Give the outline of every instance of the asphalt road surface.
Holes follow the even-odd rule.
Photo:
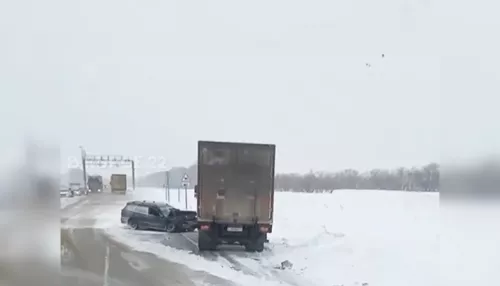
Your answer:
[[[126,246],[111,239],[101,230],[91,227],[95,222],[100,209],[119,204],[124,205],[129,198],[103,193],[101,194],[91,194],[81,201],[62,210],[61,222],[63,226],[61,230],[62,274],[62,285],[108,286],[129,285],[153,286],[196,285],[236,285],[229,281],[223,280],[208,273],[192,270],[186,266],[161,259],[152,254],[135,251]],[[160,239],[167,246],[169,242],[176,247],[189,247],[194,250],[195,245],[182,234],[170,237],[165,234],[159,233],[155,236],[149,232],[145,232],[148,236],[143,239]],[[117,221],[120,213],[116,213]],[[138,240],[141,234],[138,231]]]

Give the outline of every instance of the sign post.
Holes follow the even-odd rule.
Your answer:
[[[165,194],[167,202],[170,202],[170,188],[169,177],[169,173],[170,172],[166,171],[166,177],[165,192],[166,192]]]
[[[188,207],[188,198],[187,191],[189,184],[189,178],[187,174],[188,173],[185,173],[182,179],[182,186],[184,187],[185,193],[185,208],[187,211]]]

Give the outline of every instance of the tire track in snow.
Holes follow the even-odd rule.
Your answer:
[[[266,257],[259,253],[254,253],[254,254],[242,252],[223,252],[220,254],[234,265],[238,265],[242,269],[250,270],[253,274],[253,276],[260,277],[265,277],[270,280],[278,281],[282,282],[286,285],[297,286],[310,285],[310,283],[299,283],[294,275],[290,275],[290,273],[285,270],[278,269],[268,261],[266,261]],[[264,255],[268,252],[270,252],[266,254],[272,255],[270,249],[266,247],[266,251]],[[246,265],[245,262],[251,262],[252,266]]]
[[[79,215],[85,212],[86,210],[85,206],[87,205],[88,201],[86,200],[82,200],[76,204],[71,206],[68,208],[61,210],[64,212],[60,220],[61,224],[61,227],[66,227],[66,225],[70,220]]]
[[[250,268],[239,262],[235,259],[227,252],[222,250],[220,251],[208,251],[200,252],[198,249],[197,242],[185,234],[180,234],[193,245],[193,253],[194,253],[208,260],[213,261],[217,261],[222,262],[221,259],[224,259],[231,268],[237,271],[241,271],[243,273],[247,275],[259,277],[261,275]]]
[[[257,277],[262,276],[260,275],[264,273],[259,273],[252,270],[252,269],[241,263],[232,257],[228,252],[222,251],[217,254],[217,255],[222,258],[226,260],[231,266],[234,270],[240,271],[245,274]]]
[[[73,200],[75,201],[69,203],[65,203],[64,206],[61,205],[61,211],[65,211],[69,209],[77,206],[81,204],[86,201],[87,201],[87,198],[85,197],[76,197],[78,198]],[[63,198],[61,199],[61,203],[62,205],[62,199],[73,199],[71,198]]]
[[[290,273],[277,269],[270,263],[264,264],[266,257],[258,253],[250,253],[243,251],[225,250],[223,249],[215,251],[205,251],[201,252],[199,251],[195,237],[189,237],[193,234],[183,233],[180,235],[185,238],[189,242],[192,247],[191,249],[192,253],[210,261],[217,262],[230,267],[234,270],[242,272],[243,274],[255,277],[263,277],[271,281],[279,281],[286,285],[297,286],[310,285],[310,283],[298,283],[293,275],[289,275]],[[272,249],[266,245],[265,249],[265,253],[272,255]],[[252,265],[246,265],[244,259],[252,260]]]

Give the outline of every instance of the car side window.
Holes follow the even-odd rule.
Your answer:
[[[154,216],[159,217],[160,215],[159,211],[157,209],[150,207],[149,208],[148,213],[150,216]]]
[[[127,211],[135,212],[136,210],[136,206],[134,205],[127,205],[126,208]]]
[[[135,210],[135,212],[143,215],[148,215],[148,207],[142,206],[137,206]]]

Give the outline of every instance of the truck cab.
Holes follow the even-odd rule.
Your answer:
[[[103,189],[103,183],[102,176],[97,175],[93,175],[88,177],[87,184],[90,191],[90,192],[95,193],[101,193]]]

